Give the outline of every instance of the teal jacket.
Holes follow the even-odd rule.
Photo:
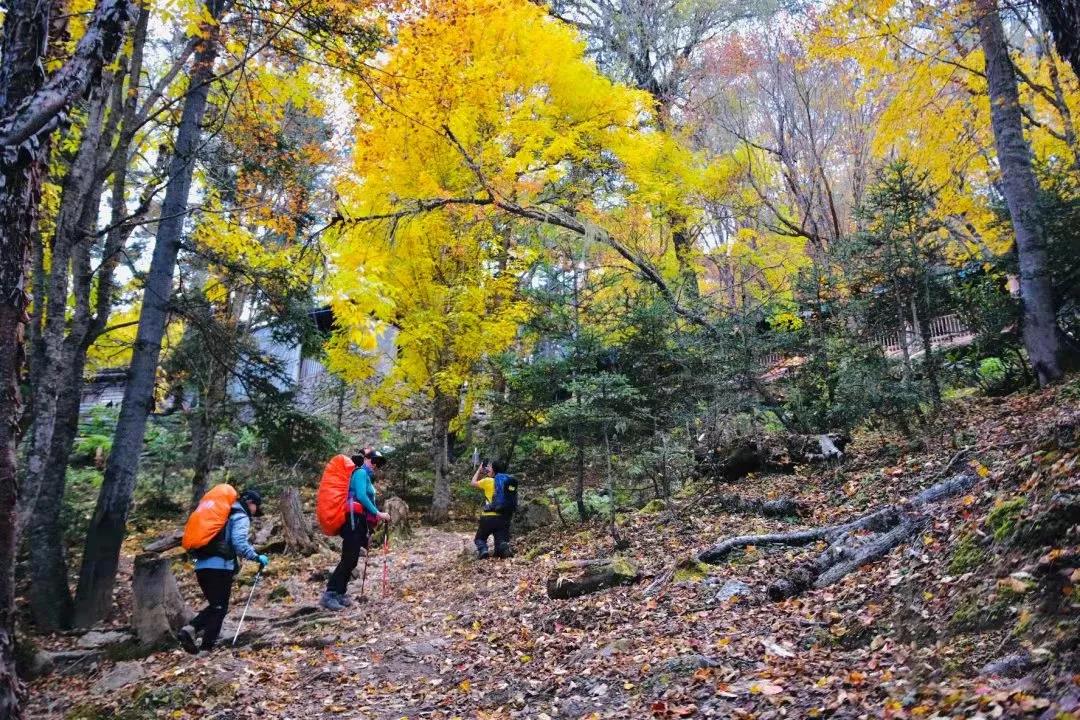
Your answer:
[[[371,473],[365,467],[361,466],[356,469],[351,476],[349,490],[350,498],[360,504],[367,513],[375,516],[379,512],[376,505],[376,491],[372,481]],[[349,505],[350,511],[354,510],[354,505]]]

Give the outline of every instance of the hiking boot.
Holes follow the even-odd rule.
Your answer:
[[[195,629],[189,625],[184,625],[177,633],[177,638],[184,650],[190,654],[194,655],[198,654],[199,649],[195,641]]]
[[[345,606],[340,602],[339,602],[337,593],[329,591],[324,591],[319,602],[319,607],[332,611],[338,611],[343,610]]]
[[[343,593],[334,593],[335,598],[339,604],[346,608],[352,606],[353,602],[348,596]]]

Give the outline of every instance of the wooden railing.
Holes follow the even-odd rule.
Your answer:
[[[956,313],[932,318],[929,323],[931,347],[937,349],[967,344],[974,338],[974,334],[964,323],[961,317]],[[895,357],[903,355],[905,342],[911,357],[922,354],[924,350],[920,333],[915,328],[907,327],[902,331],[896,331],[878,337],[878,342],[888,357]]]
[[[936,317],[930,320],[931,348],[941,349],[966,345],[974,339],[975,333],[967,327],[959,314],[950,314]],[[895,358],[903,355],[903,343],[906,342],[909,357],[916,357],[924,353],[920,332],[909,326],[903,330],[879,335],[875,339],[888,358]],[[770,352],[759,357],[759,367],[765,370],[775,368],[787,358],[787,354],[779,352]]]

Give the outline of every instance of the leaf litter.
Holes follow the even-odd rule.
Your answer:
[[[626,514],[621,532],[646,575],[640,583],[559,602],[546,598],[545,582],[556,562],[614,554],[613,544],[601,524],[566,530],[554,527],[515,540],[516,559],[478,562],[469,558],[469,533],[428,527],[390,546],[387,595],[379,587],[382,553],[371,555],[365,600],[338,614],[296,611],[314,605],[336,557],[329,548],[309,558],[274,557],[238,646],[193,659],[176,648],[144,658],[145,679],[109,692],[98,683],[115,665],[105,658],[31,685],[30,717],[104,718],[466,718],[919,718],[1080,718],[1080,667],[1077,663],[1080,555],[1076,510],[1080,487],[1080,407],[1060,389],[996,400],[964,401],[923,445],[883,433],[862,433],[840,466],[798,468],[796,474],[751,476],[734,487],[702,483],[661,514]],[[775,603],[763,596],[766,585],[819,548],[747,547],[700,577],[667,584],[652,597],[643,591],[670,563],[729,535],[788,530],[835,522],[917,495],[954,461],[958,453],[980,480],[966,495],[942,503],[919,536],[833,585]],[[794,497],[812,510],[807,517],[790,520],[731,514],[709,499],[734,491],[750,497]],[[251,582],[249,568],[238,585],[223,637],[229,637]],[[176,564],[177,577],[190,604],[200,599],[189,568]],[[751,591],[716,602],[716,593],[728,580],[744,583]],[[54,650],[74,643],[73,637],[55,636],[44,643]],[[113,625],[122,625],[126,598],[121,592]],[[683,515],[695,493],[707,494]],[[288,588],[271,601],[273,588]]]

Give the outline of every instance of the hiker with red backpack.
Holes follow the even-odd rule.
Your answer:
[[[380,521],[389,521],[390,516],[377,508],[374,481],[377,470],[385,464],[385,457],[376,450],[366,447],[363,454],[350,457],[343,455],[336,456],[326,466],[317,496],[317,518],[324,533],[328,535],[339,535],[342,539],[341,557],[329,580],[319,602],[320,608],[335,611],[351,606],[352,602],[347,595],[347,586],[359,561],[361,550],[367,551],[370,537],[369,523],[376,524]]]
[[[220,484],[207,492],[189,518],[185,528],[182,544],[196,558],[195,573],[207,604],[190,622],[178,631],[178,639],[184,650],[192,654],[213,650],[228,609],[232,585],[241,558],[260,563],[260,570],[268,565],[269,557],[258,553],[249,541],[250,518],[261,514],[263,504],[261,495],[256,489],[248,489],[238,495],[236,490],[227,484]],[[196,642],[196,638],[200,633],[202,637],[201,647]]]
[[[517,506],[517,480],[506,472],[507,466],[505,462],[497,460],[493,462],[483,461],[470,481],[472,486],[480,489],[484,493],[485,501],[474,540],[479,560],[491,557],[488,546],[488,537],[494,536],[494,556],[500,558],[507,558],[513,556],[510,544],[510,528],[513,514]]]

